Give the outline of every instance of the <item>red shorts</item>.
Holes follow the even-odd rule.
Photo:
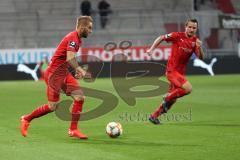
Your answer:
[[[80,87],[78,81],[69,73],[64,75],[64,74],[61,75],[50,72],[47,69],[44,75],[45,81],[47,85],[47,93],[48,101],[55,102],[59,101],[60,97],[60,94],[62,90],[66,95],[70,96],[73,91],[80,90]]]
[[[167,78],[170,82],[170,86],[169,90],[170,92],[175,89],[177,88],[181,88],[186,81],[187,83],[187,81],[186,77],[182,74],[178,73],[180,72],[174,71],[168,71],[167,73],[166,71],[166,76]]]

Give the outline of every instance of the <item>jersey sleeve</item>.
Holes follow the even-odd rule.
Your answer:
[[[70,38],[69,40],[68,38],[67,51],[78,52],[79,46],[79,45],[77,41],[78,40],[73,39],[75,38]]]
[[[171,32],[173,33],[165,34],[163,40],[167,42],[171,42],[175,41],[179,38],[179,34],[176,32]]]

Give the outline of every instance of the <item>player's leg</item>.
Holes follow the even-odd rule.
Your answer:
[[[84,97],[79,96],[74,94],[72,97],[74,101],[72,109],[72,117],[70,127],[68,133],[70,137],[74,137],[82,139],[87,139],[88,137],[84,134],[82,133],[78,127],[78,123],[80,118],[80,115],[82,111],[82,109],[84,102]]]
[[[160,120],[158,118],[161,114],[166,113],[176,101],[176,99],[171,101],[167,103],[165,99],[166,98],[164,95],[163,100],[163,101],[157,109],[150,115],[149,120],[151,122],[154,124],[160,124]],[[172,90],[176,89],[175,88],[174,84],[170,84],[169,89],[169,94]]]
[[[38,107],[30,113],[22,116],[21,119],[21,132],[24,137],[26,137],[28,133],[27,130],[28,132],[28,128],[30,124],[30,123],[33,119],[41,117],[49,113],[54,111],[55,110],[58,103],[59,102],[48,102],[48,104],[45,104]]]
[[[70,126],[70,129],[76,129],[78,128],[77,124],[78,126],[78,122],[80,118],[80,115],[82,111],[82,109],[84,102],[85,97],[82,95],[82,91],[80,90],[76,90],[72,92],[71,95],[71,96],[73,99],[74,100],[72,108],[72,118]]]
[[[192,92],[192,86],[190,82],[188,81],[186,81],[182,86],[182,87],[188,95],[189,94]]]
[[[167,103],[167,110],[166,107],[164,105],[165,102],[161,103],[161,105],[153,112],[149,118],[150,119],[152,119],[149,121],[154,121],[153,123],[157,124],[161,122],[158,120],[157,119],[158,117],[165,113],[167,113],[167,112],[172,106],[172,105],[176,103],[176,99],[174,100],[173,100]]]
[[[69,136],[78,138],[83,139],[87,139],[88,137],[82,133],[81,132],[79,128],[78,129],[78,124],[80,117],[81,111],[82,113],[82,108],[84,103],[84,99],[85,99],[83,92],[80,87],[77,80],[73,77],[70,75],[68,75],[65,82],[66,86],[66,91],[65,91],[67,95],[71,95],[71,98],[72,96],[74,103],[73,101],[72,112],[72,117],[71,122],[68,133],[69,135]]]
[[[190,82],[186,81],[181,87],[177,88],[168,94],[166,98],[166,102],[169,102],[175,99],[182,97],[191,93],[192,89],[192,84],[191,86]]]
[[[174,89],[169,92],[165,99],[167,101],[165,102],[169,102],[173,100],[181,97],[191,93],[192,89],[192,85],[187,81],[186,77],[181,74],[177,72],[173,72],[171,73],[167,73],[167,77],[170,82],[175,86]]]
[[[22,116],[24,120],[26,120],[30,123],[33,119],[38,118],[47,114],[50,112],[54,111],[56,109],[54,109],[56,105],[55,103],[57,102],[49,102],[48,104],[44,104],[40,106],[35,109],[30,113],[23,116]]]
[[[191,84],[187,81],[185,77],[177,72],[174,72],[170,73],[166,73],[167,77],[171,84],[169,90],[169,92],[165,98],[164,96],[164,99],[161,105],[150,115],[149,119],[152,123],[156,124],[160,124],[160,122],[158,119],[158,117],[162,114],[167,112],[172,106],[176,101],[176,99],[191,93],[192,89],[192,88]]]
[[[187,80],[185,77],[177,72],[175,72],[167,76],[168,79],[171,83],[171,87],[168,94],[167,95],[164,99],[163,103],[162,104],[164,112],[166,113],[176,101],[176,99],[191,93],[192,89],[192,85]]]
[[[166,113],[172,106],[176,101],[178,97],[179,98],[186,95],[191,93],[192,89],[192,85],[181,75],[176,74],[173,76],[177,78],[172,79],[170,78],[171,85],[169,91],[168,95],[165,97],[164,98],[163,102],[160,106],[152,115],[153,118],[157,118],[159,116],[163,113]],[[179,87],[180,86],[182,87]]]
[[[33,119],[41,117],[49,113],[54,111],[57,107],[58,101],[59,103],[60,93],[54,89],[50,86],[49,86],[47,82],[47,89],[48,103],[40,106],[35,109],[30,113],[22,116],[21,119],[21,132],[24,137],[26,137],[28,132],[28,128],[30,124],[30,123]],[[47,77],[46,79],[48,79]]]
[[[162,114],[165,113],[167,113],[168,110],[170,110],[173,104],[176,103],[177,98],[179,98],[186,95],[191,93],[192,89],[192,86],[191,85],[187,80],[182,86],[181,88],[177,87],[177,88],[169,92],[169,94],[165,97],[164,98],[162,103],[159,108],[155,110],[155,111],[151,116],[150,118],[156,122],[156,124],[158,120],[154,120]]]

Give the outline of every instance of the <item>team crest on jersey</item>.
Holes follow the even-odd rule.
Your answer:
[[[171,32],[170,34],[166,34],[165,37],[166,38],[170,38],[172,36]]]
[[[76,42],[72,41],[71,41],[69,45],[69,47],[74,48],[76,47]]]
[[[192,47],[195,47],[196,43],[194,42],[192,42]]]

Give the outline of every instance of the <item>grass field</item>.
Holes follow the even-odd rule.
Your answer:
[[[130,107],[120,99],[117,108],[111,112],[98,118],[88,121],[81,122],[80,126],[83,132],[89,136],[89,140],[81,140],[69,138],[67,133],[69,122],[63,121],[59,119],[53,113],[31,122],[28,138],[23,138],[19,131],[19,117],[23,114],[28,113],[38,106],[46,102],[45,89],[45,85],[43,82],[21,81],[0,82],[0,100],[1,104],[0,111],[0,159],[17,160],[51,160],[55,159],[84,160],[158,160],[180,159],[191,160],[222,159],[237,160],[240,156],[240,85],[240,75],[222,75],[214,77],[204,76],[189,76],[188,78],[193,86],[193,93],[181,99],[176,103],[167,116],[162,118],[163,124],[159,126],[154,126],[147,121],[148,114],[154,110],[161,101],[161,96],[150,98],[141,98],[137,99],[137,103],[135,107]],[[111,121],[118,121],[123,125],[124,132],[122,136],[116,139],[109,138],[105,133],[105,125]],[[94,84],[82,83],[82,86],[86,86],[110,92],[117,96],[109,79],[99,79]],[[96,101],[92,98],[87,98],[84,110],[89,109],[88,106],[98,105],[99,101]]]

